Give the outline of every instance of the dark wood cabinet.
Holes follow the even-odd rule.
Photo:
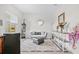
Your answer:
[[[0,54],[2,54],[4,50],[4,36],[0,36]]]
[[[4,46],[4,54],[20,54],[20,33],[16,33],[14,34],[3,34],[5,35]]]

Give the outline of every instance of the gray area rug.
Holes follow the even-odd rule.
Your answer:
[[[65,53],[59,49],[50,39],[46,39],[45,42],[39,45],[38,45],[32,42],[34,41],[31,39],[21,39],[21,46],[20,44],[21,48],[21,52],[22,54],[33,53],[53,53],[57,54],[58,52],[58,54]]]

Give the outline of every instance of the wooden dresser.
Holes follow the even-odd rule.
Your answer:
[[[0,36],[0,54],[2,54],[4,49],[3,50],[4,46],[4,36]]]
[[[5,36],[4,43],[4,50],[3,54],[20,54],[20,33],[7,33],[3,35]]]

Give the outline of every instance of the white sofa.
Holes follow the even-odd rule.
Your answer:
[[[31,37],[33,40],[33,42],[39,45],[39,44],[44,43],[44,39],[47,37],[47,33],[45,32],[31,32]]]

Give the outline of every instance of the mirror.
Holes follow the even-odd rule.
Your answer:
[[[40,19],[38,21],[38,25],[42,26],[44,23],[44,21]]]

